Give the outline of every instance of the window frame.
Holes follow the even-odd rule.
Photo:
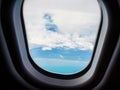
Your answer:
[[[8,14],[8,20],[7,19],[4,21],[5,18],[5,16],[2,15],[2,21],[4,21],[5,23],[2,23],[3,24],[3,27],[5,30],[4,33],[6,37],[7,45],[9,45],[8,48],[12,59],[13,64],[15,67],[17,71],[24,79],[33,85],[37,86],[37,87],[41,87],[42,85],[45,86],[46,85],[56,87],[70,88],[73,87],[85,88],[85,86],[89,86],[87,88],[95,86],[95,82],[97,82],[98,83],[101,79],[102,78],[106,70],[108,64],[109,64],[109,61],[110,61],[110,57],[109,58],[105,58],[104,56],[110,56],[113,53],[113,48],[111,50],[107,50],[110,51],[110,55],[105,54],[107,51],[106,49],[109,49],[109,48],[106,48],[109,43],[108,42],[112,32],[114,31],[112,30],[112,32],[110,32],[111,29],[110,29],[111,21],[113,20],[111,17],[112,17],[111,11],[110,12],[108,7],[110,6],[106,3],[106,1],[102,1],[101,0],[99,2],[103,13],[103,20],[102,23],[101,22],[100,29],[102,30],[99,32],[98,36],[99,35],[99,39],[97,38],[98,41],[97,47],[95,47],[96,49],[95,53],[94,53],[94,58],[92,58],[94,63],[91,63],[91,65],[88,71],[81,76],[80,77],[72,78],[71,79],[53,78],[54,77],[46,76],[45,74],[43,74],[36,69],[31,63],[30,60],[29,60],[30,58],[28,57],[28,54],[26,50],[26,42],[24,38],[24,35],[23,35],[24,32],[23,32],[23,26],[21,22],[21,5],[23,4],[22,0],[13,0],[14,3],[12,3],[10,5],[11,8],[7,11],[7,13],[10,13],[10,17],[9,14]],[[8,22],[9,26],[8,27],[10,27],[10,31],[8,31],[9,32],[11,31],[11,35],[9,35],[7,34],[7,30],[8,28],[7,27],[5,28],[5,25],[7,23],[7,20],[9,23]],[[9,41],[7,40],[7,38],[10,38],[8,36],[10,36],[12,39],[9,40],[14,40],[10,42],[13,42],[13,47],[12,44],[9,44]],[[111,40],[114,41],[114,45],[112,45],[112,47],[115,47],[117,41]],[[101,71],[103,73],[99,74],[99,70],[101,69]],[[115,38],[118,38],[118,33]],[[103,64],[104,63],[104,60],[107,60],[105,61],[105,64]],[[101,64],[103,69],[101,69]],[[14,48],[17,48],[15,51]],[[11,5],[13,5],[12,7]],[[10,21],[8,21],[10,19]]]

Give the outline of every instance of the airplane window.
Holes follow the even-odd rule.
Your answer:
[[[33,61],[37,66],[46,71],[52,73],[64,75],[69,75],[74,74],[80,72],[86,68],[90,62],[94,48],[97,35],[99,29],[99,25],[101,20],[101,13],[99,5],[97,1],[98,0],[25,0],[23,6],[23,15],[26,33],[29,53]]]

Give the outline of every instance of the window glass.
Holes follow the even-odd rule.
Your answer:
[[[77,73],[85,69],[90,62],[93,51],[100,22],[101,18],[101,14],[99,5],[98,4],[97,0],[26,0],[24,1],[23,10],[23,15],[25,26],[26,34],[27,36],[29,53],[33,60],[35,64],[46,71],[53,73],[65,75],[69,75]]]

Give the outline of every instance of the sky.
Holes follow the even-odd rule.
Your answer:
[[[41,58],[48,60],[50,58],[44,57],[42,57],[42,53],[48,54],[49,53],[52,57],[54,60],[54,64],[56,59],[52,53],[56,54],[57,56],[57,52],[61,51],[66,52],[71,51],[71,55],[73,54],[71,50],[73,50],[73,53],[76,49],[80,55],[81,52],[88,51],[89,54],[89,51],[93,51],[96,38],[100,22],[101,18],[101,14],[99,6],[97,2],[97,0],[35,0],[33,3],[33,0],[26,0],[24,1],[23,10],[23,15],[26,31],[28,43],[29,50],[34,51],[32,53],[36,53],[37,52],[37,56],[38,54],[40,60],[38,60],[36,61],[41,61],[40,57]],[[65,52],[63,56],[61,53],[57,59],[61,59],[62,60],[65,56],[66,58],[66,60],[69,61],[66,53]],[[40,53],[36,51],[35,52],[36,48],[40,49]],[[35,54],[31,54],[32,57],[35,58],[34,55]],[[73,56],[77,59],[75,60],[79,60],[79,58]],[[32,59],[35,61],[37,59]],[[39,64],[39,66],[43,66],[41,65]],[[89,55],[92,56],[92,55],[93,54]],[[90,61],[90,56],[89,59]]]

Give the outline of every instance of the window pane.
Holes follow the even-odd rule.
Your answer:
[[[101,16],[100,8],[98,4],[97,0],[26,0],[24,1],[23,10],[23,15],[25,26],[27,36],[29,52],[32,58],[36,65],[37,65],[41,68],[49,72],[59,74],[65,75],[69,75],[77,73],[85,69],[90,62],[94,47],[97,34],[99,27]]]

